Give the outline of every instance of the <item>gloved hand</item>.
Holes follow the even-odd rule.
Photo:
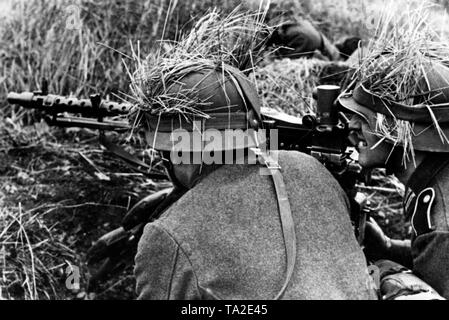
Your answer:
[[[397,263],[387,260],[379,260],[374,264],[379,268],[380,282],[380,289],[382,300],[444,300],[432,287],[412,273],[412,271]]]
[[[410,240],[398,240],[392,239],[385,235],[381,228],[372,217],[366,222],[364,244],[365,247],[364,252],[369,261],[374,261],[382,259],[388,259],[396,262],[408,268],[413,268],[413,259],[411,253],[411,244]]]
[[[374,261],[387,258],[389,255],[389,250],[391,247],[391,239],[385,235],[381,228],[374,219],[370,217],[369,221],[366,222],[364,243],[365,249],[365,254],[369,260]]]

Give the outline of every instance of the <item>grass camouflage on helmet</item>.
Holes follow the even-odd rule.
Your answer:
[[[168,151],[174,147],[169,134],[178,129],[200,134],[209,129],[223,130],[230,129],[257,129],[260,123],[260,103],[255,85],[247,75],[252,71],[255,64],[262,58],[264,46],[271,29],[263,23],[266,11],[260,10],[254,13],[241,12],[237,9],[229,15],[222,18],[215,9],[201,19],[190,32],[182,37],[180,41],[162,46],[156,55],[150,55],[143,61],[137,59],[137,69],[131,77],[133,97],[139,106],[138,111],[132,115],[135,124],[147,130],[147,142],[155,149]],[[257,146],[257,140],[251,134],[242,148]],[[201,151],[203,146],[191,146],[191,151]],[[214,150],[226,149],[226,146],[214,145]]]
[[[194,152],[201,152],[206,149],[217,151],[252,148],[265,141],[265,135],[259,135],[255,140],[253,135],[260,127],[261,123],[260,116],[260,102],[254,85],[238,70],[226,65],[224,71],[209,68],[186,75],[174,88],[175,91],[189,90],[188,95],[195,95],[199,102],[196,109],[199,113],[189,115],[173,113],[157,114],[145,113],[145,121],[147,125],[147,142],[156,149],[166,151],[175,150],[175,143],[177,148]],[[237,129],[240,135],[241,139],[233,139]],[[186,141],[177,141],[179,137],[184,137],[188,136]],[[203,143],[193,143],[196,136]],[[220,131],[221,139],[217,139],[216,130]]]
[[[381,141],[386,141],[404,148],[403,160],[414,159],[414,151],[449,152],[449,70],[448,66],[449,44],[440,38],[428,22],[430,13],[428,3],[423,2],[416,7],[401,11],[392,10],[387,6],[381,16],[374,37],[369,43],[363,58],[359,63],[349,90],[340,96],[339,102],[343,107],[364,117],[368,122],[374,133],[380,137]]]

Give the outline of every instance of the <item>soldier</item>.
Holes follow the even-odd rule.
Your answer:
[[[300,4],[284,3],[281,1],[277,2],[272,2],[266,18],[266,23],[272,26],[274,29],[269,39],[267,44],[275,49],[276,56],[280,58],[289,58],[294,59],[306,57],[306,58],[315,57],[324,60],[336,61],[345,60],[358,48],[358,44],[361,39],[358,37],[351,37],[345,38],[334,44],[302,14],[303,8]]]
[[[255,88],[240,72],[227,66],[226,71],[208,68],[189,74],[181,79],[173,90],[193,89],[203,102],[198,107],[204,117],[195,117],[199,122],[188,122],[178,114],[147,115],[149,129],[147,140],[151,146],[163,153],[167,170],[174,184],[184,189],[185,194],[157,220],[146,225],[135,260],[138,299],[368,299],[373,297],[364,256],[354,236],[348,213],[348,199],[332,175],[314,158],[298,152],[266,153],[261,148],[265,142],[265,136],[261,134],[260,105]],[[235,134],[235,129],[246,138],[228,139],[228,133]],[[195,141],[195,131],[201,126],[200,142]],[[186,138],[188,143],[179,148]]]
[[[314,27],[310,21],[305,20],[294,22],[286,22],[277,27],[273,33],[267,45],[272,45],[277,48],[276,52],[277,56],[295,59],[303,57],[311,57],[316,55],[316,52],[320,52],[323,56],[323,58],[332,61],[340,60],[343,56],[337,47],[332,44],[328,38]],[[347,50],[343,41],[339,45],[343,51]]]
[[[406,192],[403,200],[405,217],[410,219],[413,232],[411,240],[395,240],[388,238],[374,220],[368,223],[366,234],[367,255],[374,260],[382,258],[392,260],[410,269],[418,276],[433,287],[445,298],[449,298],[449,228],[448,224],[449,212],[446,208],[449,200],[449,139],[449,68],[431,53],[427,54],[420,51],[415,53],[415,60],[408,59],[401,53],[394,55],[385,50],[369,68],[360,68],[355,88],[340,97],[339,101],[342,106],[353,113],[349,126],[350,130],[350,139],[359,152],[359,163],[366,168],[382,167],[397,177],[406,187]],[[404,84],[408,85],[406,94],[394,100],[392,96],[397,93]],[[394,82],[392,72],[398,72],[398,82]],[[402,269],[396,264],[390,264],[387,268],[393,265],[393,269]],[[410,285],[403,281],[404,286],[412,291]],[[405,60],[409,65],[404,66]],[[388,80],[389,86],[384,84]],[[417,291],[426,291],[428,288]]]

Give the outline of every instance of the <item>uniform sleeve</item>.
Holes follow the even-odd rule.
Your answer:
[[[440,293],[443,296],[447,299],[449,299],[449,273],[446,271],[449,270],[449,231],[434,231],[429,233],[418,236],[412,244],[412,252],[414,260],[414,266],[413,271]]]
[[[135,259],[135,270],[137,299],[142,300],[192,300],[201,298],[198,288],[197,279],[189,260],[174,238],[165,230],[153,224],[148,224],[145,228],[142,236],[139,242],[137,253]]]

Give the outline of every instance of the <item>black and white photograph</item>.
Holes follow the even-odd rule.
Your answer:
[[[287,300],[297,308],[308,300],[445,300],[449,298],[449,0],[0,0],[0,300],[116,300],[178,301],[165,307],[167,318],[268,318],[283,310],[276,300]]]

